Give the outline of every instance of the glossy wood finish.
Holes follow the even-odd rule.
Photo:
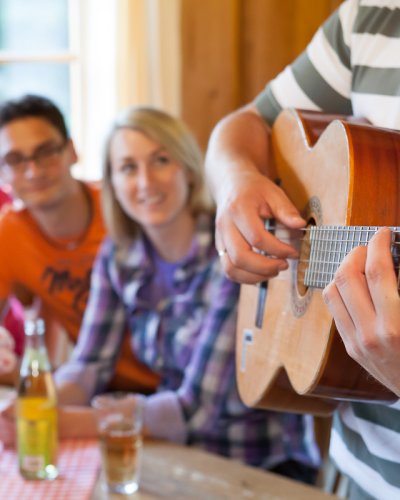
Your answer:
[[[250,406],[308,412],[324,415],[331,413],[340,399],[365,400],[393,400],[395,396],[378,383],[348,356],[330,315],[323,301],[321,290],[304,287],[296,263],[292,261],[290,269],[268,282],[268,292],[261,329],[254,327],[258,290],[255,286],[242,286],[237,335],[237,373],[241,398]],[[320,226],[325,224],[372,226],[376,225],[395,226],[400,223],[400,204],[398,195],[400,187],[400,133],[339,119],[329,123],[328,127],[321,126],[323,116],[286,109],[279,117],[274,127],[272,140],[277,172],[282,181],[283,188],[309,223]],[[252,338],[251,342],[244,342],[244,334]]]

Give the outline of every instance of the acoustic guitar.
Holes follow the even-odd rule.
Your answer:
[[[352,122],[344,118],[287,109],[279,115],[272,130],[272,149],[276,172],[283,188],[307,222],[305,230],[301,232],[301,238],[292,235],[293,244],[297,242],[300,255],[298,260],[290,262],[289,269],[260,285],[241,285],[236,342],[236,368],[240,395],[247,406],[322,415],[330,415],[341,400],[376,401],[390,401],[398,399],[348,356],[331,316],[322,298],[322,290],[331,280],[341,261],[355,246],[366,245],[379,226],[392,226],[392,254],[396,271],[400,260],[400,228],[396,227],[400,219],[400,132]],[[278,237],[291,235],[290,231],[269,227]]]

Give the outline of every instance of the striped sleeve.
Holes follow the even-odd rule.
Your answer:
[[[399,413],[400,405],[388,406],[376,404],[354,403],[350,405],[344,405],[335,417],[331,439],[330,452],[333,458],[343,472],[351,477],[359,485],[362,490],[377,499],[400,498],[399,450],[400,446],[400,422]]]
[[[377,126],[400,129],[400,103],[399,99],[400,91],[400,4],[398,0],[361,0],[359,12],[355,23],[352,44],[353,86],[353,107],[357,114],[364,116]]]
[[[292,107],[343,114],[352,114],[351,97],[350,36],[356,12],[357,2],[353,0],[349,0],[340,6],[317,32],[307,48],[297,59],[273,80],[269,83],[263,92],[256,98],[255,103],[259,112],[271,126],[279,113],[283,108]]]

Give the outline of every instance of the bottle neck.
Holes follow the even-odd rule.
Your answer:
[[[41,319],[25,320],[24,328],[25,330],[25,348],[21,366],[21,373],[34,372],[32,371],[39,372],[49,371],[51,369],[47,353],[45,342],[45,332],[44,321]]]
[[[37,349],[41,347],[45,347],[44,333],[43,320],[31,320],[25,321],[24,327],[25,333],[25,346]]]

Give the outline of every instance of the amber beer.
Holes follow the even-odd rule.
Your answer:
[[[117,392],[118,393],[108,393],[96,396],[92,401],[92,407],[95,409],[104,476],[108,492],[129,495],[138,490],[141,463],[142,447],[142,431],[145,397],[141,395]]]
[[[142,438],[141,433],[136,432],[131,422],[123,421],[119,422],[112,422],[105,426],[99,433],[101,453],[104,473],[105,473],[107,484],[113,489],[122,485],[138,484],[139,480],[140,462],[141,458]]]
[[[57,410],[56,389],[52,374],[44,340],[45,328],[43,320],[39,318],[25,321],[25,349],[21,365],[16,408],[17,426],[17,443],[20,474],[26,479],[55,479],[58,474],[56,462],[58,441],[57,426]]]

